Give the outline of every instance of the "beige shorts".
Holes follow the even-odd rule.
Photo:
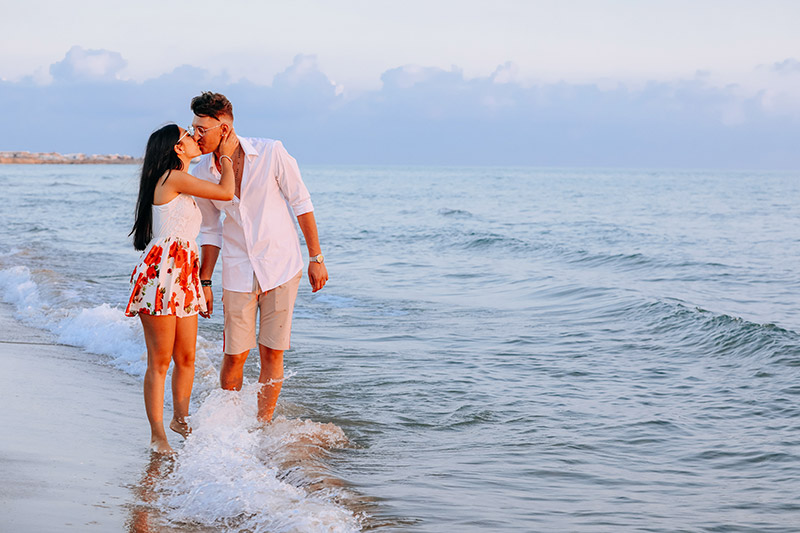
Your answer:
[[[249,293],[224,290],[222,298],[224,314],[223,351],[227,354],[240,354],[256,347],[256,313],[260,314],[258,338],[258,344],[277,350],[286,350],[290,348],[290,340],[292,316],[302,270],[296,276],[285,283],[268,291],[262,292],[254,275],[254,289]]]

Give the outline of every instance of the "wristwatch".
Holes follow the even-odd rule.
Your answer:
[[[323,254],[317,254],[319,255],[309,257],[309,262],[322,263],[324,262],[324,258]]]

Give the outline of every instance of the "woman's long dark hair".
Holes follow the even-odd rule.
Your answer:
[[[180,128],[174,124],[169,124],[152,133],[148,140],[142,168],[141,178],[134,225],[132,231],[134,248],[138,250],[145,250],[152,237],[152,208],[155,189],[159,179],[167,172],[174,169],[179,170],[183,165],[174,148],[180,137]]]

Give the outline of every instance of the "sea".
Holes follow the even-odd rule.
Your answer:
[[[255,421],[258,357],[252,352],[241,392],[220,391],[218,384],[222,339],[220,293],[212,319],[200,319],[196,376],[191,415],[193,434],[183,443],[173,438],[178,456],[130,498],[166,531],[318,532],[799,532],[800,522],[800,175],[796,172],[389,166],[300,166],[313,200],[330,282],[313,295],[305,277],[298,294],[287,374],[274,423],[264,426]],[[79,347],[88,358],[140,381],[145,369],[145,348],[139,320],[123,316],[131,272],[139,257],[129,240],[140,170],[135,166],[0,165],[0,296],[20,323],[49,331],[59,343]],[[150,434],[130,435],[146,450]],[[143,405],[133,407],[129,416],[145,418]],[[219,265],[212,280],[221,286]]]

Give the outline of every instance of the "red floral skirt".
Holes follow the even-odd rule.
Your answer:
[[[125,311],[125,316],[134,316],[140,313],[154,316],[173,315],[180,317],[192,316],[201,311],[206,312],[206,304],[199,280],[199,256],[197,246],[194,240],[186,240],[175,237],[169,237],[152,241],[143,253],[141,262],[135,267],[131,276],[131,295]]]

